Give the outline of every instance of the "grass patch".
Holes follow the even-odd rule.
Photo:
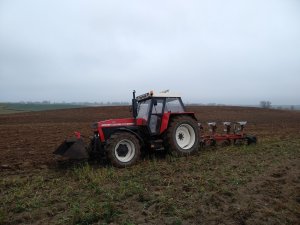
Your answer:
[[[41,170],[27,175],[21,174],[6,176],[0,183],[0,224],[16,224],[19,218],[25,217],[28,212],[31,216],[27,222],[32,223],[38,221],[40,217],[47,218],[54,224],[107,224],[111,223],[118,224],[137,224],[149,221],[160,224],[165,223],[173,224],[209,222],[210,215],[225,209],[236,213],[235,205],[238,192],[272,168],[287,160],[299,159],[300,140],[261,143],[257,146],[237,147],[229,147],[217,149],[204,149],[199,155],[187,157],[149,160],[132,167],[123,169],[95,167],[89,164],[83,164],[63,171],[49,170]],[[230,214],[228,218],[234,218]]]
[[[0,209],[0,224],[2,225],[3,224],[4,225],[6,220],[6,214],[4,210],[2,209]]]

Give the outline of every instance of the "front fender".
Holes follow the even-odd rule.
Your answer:
[[[144,145],[144,141],[142,137],[136,132],[130,129],[123,127],[116,129],[114,133],[120,131],[124,132],[128,132],[134,135],[138,138],[142,145]]]

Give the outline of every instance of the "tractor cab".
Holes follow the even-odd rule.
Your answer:
[[[151,92],[135,97],[136,104],[132,105],[136,105],[134,117],[139,119],[143,119],[145,120],[150,131],[151,135],[158,135],[162,133],[166,128],[170,115],[171,114],[180,114],[185,112],[185,108],[180,96],[177,94],[172,94],[166,91],[159,93],[154,93],[152,90]]]

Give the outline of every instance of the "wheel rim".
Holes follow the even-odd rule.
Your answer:
[[[179,147],[186,150],[190,149],[194,145],[196,138],[195,132],[193,128],[193,127],[188,124],[181,124],[176,130],[176,141]]]
[[[133,142],[131,140],[127,139],[124,139],[119,142],[118,143],[115,148],[115,155],[117,159],[121,162],[125,163],[131,161],[135,154],[135,146]]]

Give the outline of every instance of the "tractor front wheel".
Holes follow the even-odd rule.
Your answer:
[[[192,154],[197,151],[197,150],[199,146],[199,129],[197,123],[197,121],[190,117],[186,116],[179,116],[181,117],[177,117],[173,118],[167,131],[166,136],[167,149],[174,155],[179,156],[187,155]]]
[[[114,134],[108,139],[106,148],[107,154],[108,157],[113,166],[120,167],[126,167],[130,166],[134,164],[139,160],[141,152],[140,151],[140,146],[139,141],[133,134],[124,132],[118,132]]]

